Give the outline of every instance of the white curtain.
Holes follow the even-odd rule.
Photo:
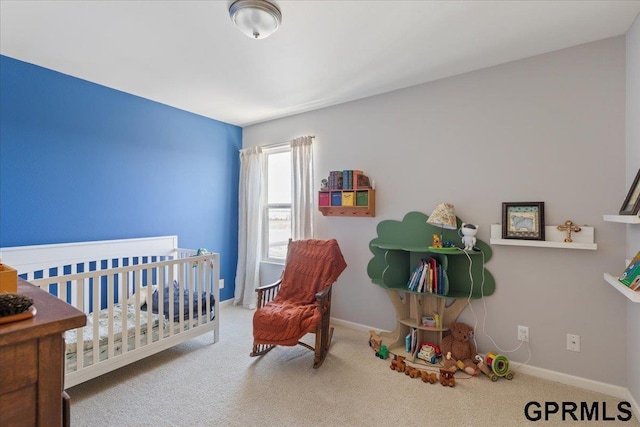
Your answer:
[[[238,249],[238,258],[235,287],[234,304],[252,309],[256,308],[257,298],[255,289],[259,284],[259,271],[261,255],[261,244],[263,221],[262,209],[264,196],[262,189],[263,159],[261,147],[252,147],[240,150],[239,214]]]
[[[313,147],[312,145],[313,137],[309,136],[302,136],[294,139],[291,143],[292,173],[292,239],[297,240],[313,238],[313,208],[314,204],[313,179]]]

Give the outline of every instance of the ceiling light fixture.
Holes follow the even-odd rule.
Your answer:
[[[246,35],[251,38],[260,39],[266,38],[278,29],[282,21],[282,16],[279,8],[274,4],[266,0],[236,0],[229,6],[229,13],[232,20],[237,27]]]

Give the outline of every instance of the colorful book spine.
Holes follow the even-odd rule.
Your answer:
[[[635,290],[640,282],[640,252],[638,252],[634,258],[633,258],[620,277],[619,280],[622,284]]]

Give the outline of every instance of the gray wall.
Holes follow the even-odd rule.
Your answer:
[[[626,142],[627,152],[626,175],[627,179],[625,189],[629,188],[640,166],[640,17],[638,17],[626,36],[626,50],[627,54],[626,97],[627,108],[626,115]],[[640,365],[637,361],[638,354],[640,354],[640,334],[637,329],[640,324],[640,304],[629,301],[627,305],[627,367],[628,387],[637,405],[640,405]],[[633,257],[640,249],[640,225],[627,225],[627,258]]]
[[[376,218],[324,217],[316,213],[316,233],[319,238],[337,237],[349,266],[335,286],[332,316],[352,322],[387,330],[395,328],[395,312],[384,291],[371,283],[365,269],[371,257],[367,243],[376,236],[376,225],[384,219],[401,219],[407,212],[415,210],[429,214],[438,201],[452,202],[461,220],[480,225],[479,238],[489,242],[490,224],[500,222],[502,201],[545,201],[546,224],[553,225],[569,220],[595,227],[598,251],[498,246],[493,246],[494,258],[485,266],[496,278],[496,293],[462,312],[461,320],[476,326],[480,352],[499,350],[515,361],[524,362],[529,355],[524,347],[512,354],[505,351],[517,347],[517,324],[530,327],[531,365],[555,371],[626,387],[627,303],[618,291],[604,282],[603,272],[620,272],[625,254],[625,225],[603,222],[603,214],[616,212],[625,194],[625,38],[621,36],[533,57],[357,101],[247,127],[243,131],[244,146],[274,143],[307,134],[315,135],[315,167],[317,183],[333,169],[362,169],[377,183]],[[582,352],[566,351],[566,333],[581,335]],[[498,350],[481,329],[496,341]]]

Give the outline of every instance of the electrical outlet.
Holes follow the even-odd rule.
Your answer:
[[[518,340],[521,341],[528,342],[529,340],[529,327],[525,326],[518,325]]]
[[[567,334],[567,350],[573,351],[580,352],[580,337],[579,335],[571,334]]]

